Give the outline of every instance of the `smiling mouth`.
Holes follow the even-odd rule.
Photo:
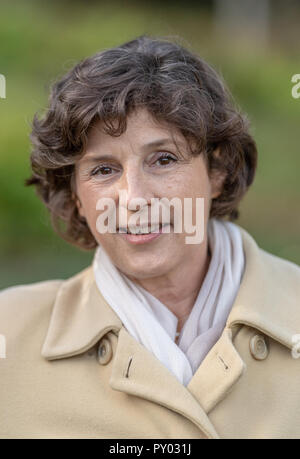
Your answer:
[[[140,228],[142,227],[130,228],[124,228],[120,227],[118,230],[119,233],[135,235],[143,235],[147,234],[158,233],[162,231],[162,228],[164,228],[171,225],[169,223],[166,223],[162,224],[156,225],[151,228],[152,227],[146,227]]]

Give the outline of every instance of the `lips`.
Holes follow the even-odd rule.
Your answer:
[[[166,224],[162,224],[144,227],[138,227],[122,228],[123,227],[118,228],[118,232],[123,234],[136,235],[145,235],[155,233],[159,233],[161,232],[163,227],[169,226],[169,223],[164,223]]]
[[[160,227],[156,227],[156,232],[149,232],[149,228],[145,229],[147,228],[144,229],[148,231],[147,233],[142,233],[138,234],[123,232],[122,234],[120,231],[120,237],[122,238],[130,244],[134,245],[138,245],[150,243],[158,238],[162,236],[163,232],[162,231],[162,226],[166,226],[166,224],[163,225],[158,226]]]

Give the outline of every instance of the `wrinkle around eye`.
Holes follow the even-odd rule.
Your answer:
[[[163,156],[159,158],[155,161],[155,164],[166,159],[171,161],[167,164],[157,164],[162,167],[166,167],[171,165],[177,162],[178,161],[175,157],[174,159],[171,155],[165,155],[167,156]]]
[[[93,169],[90,173],[91,176],[100,175],[106,176],[104,175],[111,175],[109,174],[101,174],[103,173],[98,174],[98,172],[101,172],[101,168],[103,172],[103,169],[110,169],[112,171],[113,169],[111,167],[107,166],[97,166],[97,167]]]
[[[104,178],[113,176],[119,173],[120,171],[110,166],[101,165],[94,168],[89,172],[89,176],[92,178],[96,178],[99,177]],[[111,171],[108,173],[101,173],[101,170],[106,170],[104,169],[108,169]]]

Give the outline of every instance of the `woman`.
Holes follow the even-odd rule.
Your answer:
[[[6,359],[1,360],[0,397],[0,431],[2,437],[75,438],[277,438],[298,437],[300,433],[300,377],[296,338],[300,330],[300,268],[263,251],[246,231],[233,222],[238,216],[238,204],[253,181],[256,165],[256,145],[249,133],[247,120],[235,108],[221,79],[210,66],[197,56],[175,43],[143,36],[119,47],[102,52],[81,62],[52,86],[49,108],[43,119],[34,118],[32,136],[33,150],[31,158],[33,174],[26,184],[36,186],[39,195],[50,211],[54,227],[67,240],[83,249],[96,249],[92,265],[67,280],[51,280],[5,289],[0,296],[0,330],[6,340]],[[157,203],[162,204],[157,215],[151,212]]]

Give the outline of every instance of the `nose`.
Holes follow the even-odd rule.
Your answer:
[[[124,193],[124,198],[121,203],[128,208],[132,200],[134,200],[131,204],[141,204],[137,201],[142,198],[144,201],[144,205],[151,206],[151,198],[154,197],[153,190],[153,185],[151,182],[150,177],[147,176],[139,164],[129,164],[124,170],[121,179],[119,183],[119,193],[121,190],[126,191],[126,196]]]
[[[147,177],[147,175],[140,164],[132,162],[124,167],[122,176],[118,184],[118,189],[119,225],[124,226],[130,221],[130,217],[137,213],[138,211],[140,219],[140,225],[150,221],[151,217],[151,198],[154,197],[153,191],[154,185],[151,181],[151,177]]]

